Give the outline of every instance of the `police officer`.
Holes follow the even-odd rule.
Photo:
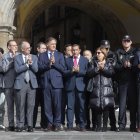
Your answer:
[[[122,40],[122,48],[117,50],[116,55],[117,57],[116,70],[118,73],[118,80],[119,88],[118,86],[119,98],[119,115],[118,122],[119,126],[118,131],[123,131],[125,130],[126,122],[126,105],[128,109],[129,107],[130,115],[130,131],[134,132],[135,130],[136,132],[136,85],[135,81],[136,81],[134,72],[133,71],[133,63],[134,57],[136,50],[136,49],[132,47],[132,41],[129,35],[125,35]],[[127,101],[128,98],[128,103]]]
[[[116,63],[116,57],[115,53],[110,50],[110,42],[107,40],[103,40],[100,42],[100,46],[106,49],[108,54],[107,55],[107,60],[111,62],[113,65],[114,67]],[[116,120],[114,107],[112,108],[110,108],[109,113],[109,117],[110,121],[111,131],[116,131]],[[116,81],[115,80],[113,75],[113,83],[114,85]],[[116,91],[115,88],[116,88],[113,84],[113,88],[114,92]],[[117,94],[116,92],[115,94]]]

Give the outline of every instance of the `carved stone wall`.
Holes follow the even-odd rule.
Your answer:
[[[54,4],[61,4],[73,7],[82,10],[88,14],[90,14],[94,18],[99,21],[102,26],[104,26],[108,33],[111,39],[116,41],[116,43],[120,40],[123,34],[129,34],[132,36],[134,44],[139,44],[140,42],[139,35],[140,37],[140,32],[139,28],[140,22],[140,2],[137,0],[113,0],[115,1],[109,0],[99,0],[101,1],[95,0],[42,0],[0,0],[0,47],[3,47],[6,51],[6,42],[10,39],[12,39],[14,35],[19,40],[23,38],[28,39],[30,39],[31,28],[34,21],[41,11]],[[15,22],[15,16],[16,18],[16,25]]]

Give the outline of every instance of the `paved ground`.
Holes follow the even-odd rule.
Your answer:
[[[44,132],[38,129],[33,132],[34,133],[24,132],[19,133],[15,132],[8,132],[0,131],[0,140],[140,140],[140,134],[136,133],[132,133],[127,130],[125,131],[127,132],[113,132],[109,131],[105,132],[96,132],[90,131],[82,132],[74,131],[68,132],[64,131],[56,132]],[[38,117],[37,127],[38,125],[39,127],[40,114],[39,112]],[[5,114],[5,124],[7,127],[7,114]],[[118,112],[116,110],[116,117],[118,116]],[[127,114],[127,118],[129,116],[128,112]],[[129,120],[128,123],[127,128],[129,125]]]
[[[20,133],[12,132],[0,132],[0,140],[140,140],[140,134],[136,133],[124,132],[92,132],[75,132],[77,131],[71,132],[48,132],[36,131],[32,133],[24,132]]]

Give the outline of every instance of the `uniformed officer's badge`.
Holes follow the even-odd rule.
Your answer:
[[[130,59],[134,57],[134,55],[132,55],[131,54]]]
[[[120,61],[123,57],[122,54],[121,56],[120,54]]]

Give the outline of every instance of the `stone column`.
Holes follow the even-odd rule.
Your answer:
[[[7,50],[7,41],[11,39],[13,39],[14,32],[16,31],[16,27],[15,26],[5,25],[0,25],[0,47],[4,49],[5,53]]]

